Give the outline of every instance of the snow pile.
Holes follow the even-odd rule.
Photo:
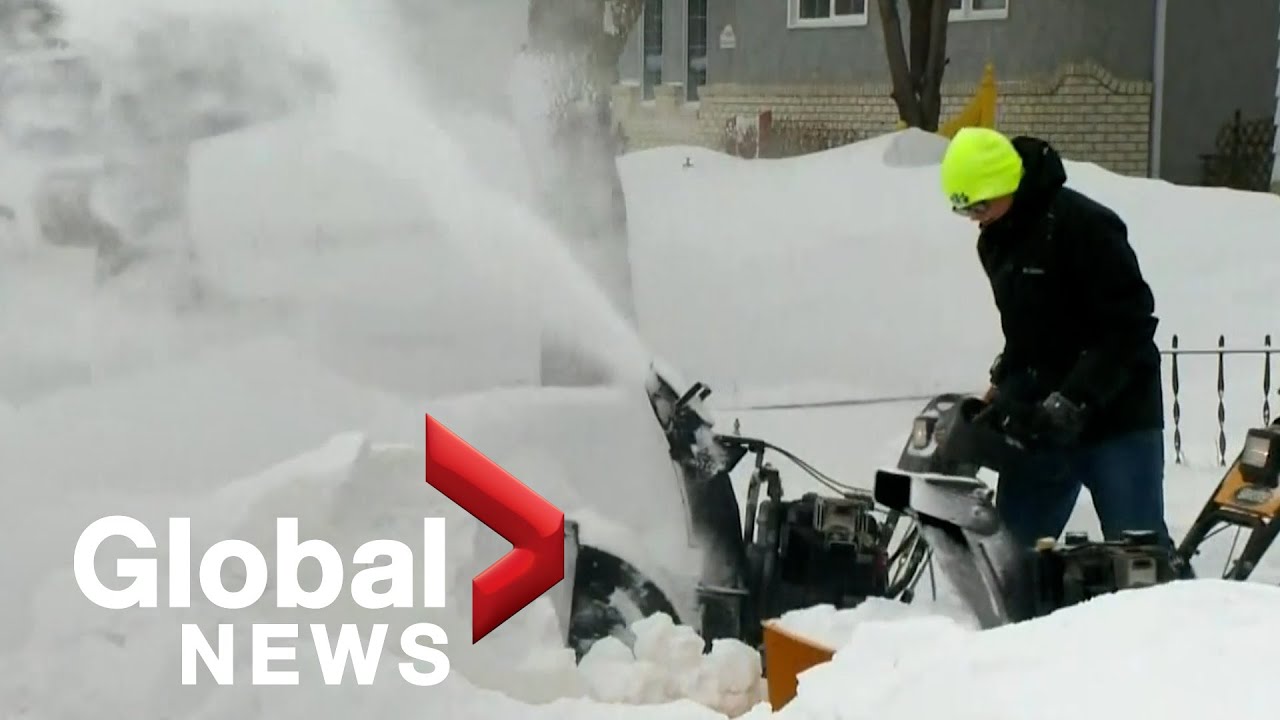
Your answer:
[[[738,717],[763,699],[760,655],[736,641],[717,641],[708,655],[702,655],[703,642],[689,627],[676,627],[663,615],[633,624],[634,653],[616,640],[599,643],[579,669],[564,644],[548,596],[540,599],[477,645],[468,646],[470,578],[506,551],[473,518],[422,484],[422,447],[373,445],[361,434],[344,434],[317,449],[206,494],[169,497],[132,495],[121,506],[148,525],[160,540],[158,587],[168,587],[164,519],[172,515],[192,517],[192,558],[199,558],[212,543],[224,539],[246,540],[262,550],[269,568],[275,566],[275,517],[299,517],[300,538],[322,537],[349,558],[357,545],[372,538],[397,540],[421,549],[421,517],[444,517],[448,531],[448,598],[445,610],[399,609],[369,611],[354,605],[346,594],[327,609],[303,613],[275,608],[276,583],[269,583],[263,598],[247,609],[231,612],[214,607],[195,592],[191,609],[166,609],[163,589],[160,609],[103,610],[82,599],[68,564],[44,561],[56,570],[35,583],[30,607],[38,610],[22,643],[0,662],[7,668],[0,693],[10,711],[38,710],[41,717],[73,717],[90,704],[99,718],[127,718],[149,703],[179,716],[231,717],[290,693],[305,706],[320,694],[322,663],[314,646],[305,641],[311,623],[325,623],[332,639],[339,624],[356,623],[366,643],[371,624],[388,624],[386,649],[379,663],[354,663],[345,684],[374,682],[382,693],[401,682],[396,675],[396,640],[407,625],[427,620],[446,629],[453,676],[438,688],[473,710],[485,706],[485,694],[475,695],[476,686],[502,691],[504,702],[546,703],[576,697],[611,703],[656,705],[686,700],[674,709],[678,718],[691,703]],[[249,647],[248,623],[302,623],[296,657],[284,665],[300,673],[297,689],[221,688],[206,680],[196,688],[181,686],[178,628],[182,622],[197,623],[211,638],[219,621],[236,623],[235,647]],[[569,509],[577,506],[573,497],[535,474],[532,482]],[[237,686],[247,677],[249,658],[244,652],[236,653]],[[121,554],[118,547],[99,556],[99,573]],[[442,405],[443,414],[465,427],[467,416]],[[313,566],[299,572],[302,587],[314,587]],[[28,540],[43,544],[38,528],[18,527]],[[85,658],[93,659],[97,672],[81,681]],[[493,448],[500,435],[491,433],[482,444]],[[516,405],[504,398],[494,408]],[[73,532],[48,538],[67,541]]]
[[[1197,580],[1105,596],[1039,620],[978,633],[942,617],[891,622],[868,622],[856,627],[849,642],[829,662],[802,673],[798,698],[776,715],[781,720],[858,719],[905,720],[943,716],[956,720],[1029,717],[1046,719],[1157,717],[1190,719],[1221,715],[1224,688],[1231,688],[1231,718],[1260,720],[1274,716],[1274,702],[1266,687],[1242,679],[1243,668],[1268,667],[1270,648],[1259,640],[1280,633],[1280,588],[1260,585]]]
[[[825,604],[784,613],[778,620],[778,625],[789,633],[805,638],[815,644],[832,649],[841,648],[850,642],[856,629],[865,623],[888,622],[924,617],[948,617],[964,627],[979,629],[976,620],[968,610],[962,607],[950,608],[942,604],[919,601],[909,605],[896,600],[880,598],[869,598],[852,609],[838,610],[833,605]]]
[[[897,396],[971,389],[980,391],[1001,341],[996,311],[975,254],[976,227],[950,211],[938,185],[939,142],[910,129],[804,157],[779,160],[745,160],[699,148],[667,147],[629,154],[620,160],[627,193],[641,322],[653,350],[727,397],[735,386],[759,395],[763,389],[826,385],[851,397]],[[1183,347],[1212,347],[1223,333],[1229,346],[1257,347],[1266,333],[1279,333],[1271,307],[1280,261],[1272,240],[1280,231],[1280,197],[1124,177],[1067,158],[1068,184],[1114,207],[1128,223],[1130,236],[1156,295],[1160,345],[1167,347],[1176,332]],[[1216,433],[1215,357],[1182,358],[1184,436],[1209,446]],[[1243,424],[1260,420],[1261,357],[1245,355],[1226,359],[1228,433],[1236,439]]]
[[[0,528],[14,542],[37,537],[44,552],[14,559],[4,596],[36,582],[38,572],[61,567],[89,514],[146,508],[147,498],[160,498],[175,512],[207,505],[211,488],[221,517],[218,527],[271,533],[273,512],[317,514],[341,537],[380,532],[390,517],[456,516],[459,531],[477,526],[423,482],[422,411],[430,413],[574,517],[584,517],[585,533],[598,547],[625,546],[632,554],[660,556],[670,568],[682,568],[683,519],[668,511],[680,503],[662,438],[641,390],[622,387],[554,390],[519,389],[440,399],[421,410],[343,381],[308,363],[288,344],[255,344],[103,388],[70,391],[12,414],[12,431],[0,436],[0,472],[10,482],[8,519]],[[285,450],[296,452],[350,428],[364,428],[376,447],[400,443],[366,458],[339,435],[339,451],[325,455],[336,470],[302,473],[292,460],[260,472]],[[487,531],[482,538],[457,534],[458,551],[480,544],[478,563],[493,562],[501,553],[501,541]],[[606,516],[610,528],[588,522],[578,509],[617,508]],[[57,524],[36,520],[31,513],[61,508]],[[82,514],[65,506],[75,496],[90,504]],[[601,467],[609,467],[611,483],[599,483]],[[21,618],[25,611],[14,607],[8,617]],[[343,489],[342,502],[334,500],[335,487]]]
[[[596,642],[580,662],[580,669],[591,697],[604,702],[649,706],[687,698],[732,718],[745,714],[767,698],[759,652],[733,639],[714,639],[709,653],[703,654],[704,641],[690,626],[675,626],[669,616],[659,613],[630,625],[634,640],[631,648],[613,636]]]
[[[940,135],[909,128],[895,134],[892,140],[884,152],[883,159],[884,165],[889,168],[908,168],[936,166],[940,164],[948,145],[948,140]]]

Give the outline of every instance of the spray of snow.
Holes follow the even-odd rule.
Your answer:
[[[148,128],[175,148],[144,140],[142,129],[116,123],[102,137],[108,156],[151,159],[177,149],[190,174],[167,182],[170,189],[190,185],[188,224],[146,244],[161,249],[104,288],[93,288],[91,257],[41,248],[37,256],[76,256],[73,264],[55,273],[6,264],[5,311],[29,338],[1,378],[8,395],[26,402],[54,388],[157,367],[225,342],[263,333],[296,336],[363,383],[387,375],[386,387],[416,393],[537,381],[539,345],[546,336],[592,358],[618,382],[634,382],[649,354],[598,284],[528,204],[528,162],[540,162],[539,147],[516,138],[501,84],[515,58],[515,46],[479,63],[491,69],[482,88],[460,103],[458,88],[433,83],[413,53],[424,24],[475,35],[488,30],[463,10],[457,20],[389,0],[355,7],[339,2],[164,2],[130,0],[109,5],[70,0],[65,36],[105,77],[109,92],[132,98]],[[121,218],[142,211],[125,205],[152,194],[123,183],[106,183],[94,197],[101,216]],[[418,377],[448,365],[439,346],[467,334],[474,360],[439,370],[436,384],[414,385],[407,355],[429,366]],[[483,14],[523,22],[522,4],[508,1]],[[68,286],[54,293],[27,280],[38,272]],[[155,167],[130,181],[163,180]],[[196,257],[195,267],[158,258]],[[232,132],[203,128],[209,122],[228,123]],[[386,336],[405,327],[415,331],[393,340]]]

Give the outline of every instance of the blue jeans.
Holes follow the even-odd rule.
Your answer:
[[[1172,546],[1164,515],[1163,477],[1164,465],[1164,447],[1163,430],[1151,430],[1132,433],[1096,444],[1063,451],[1046,451],[1035,454],[1016,466],[1007,468],[1000,474],[996,503],[1001,519],[1016,538],[1025,545],[1033,545],[1039,538],[1060,536],[1073,512],[1081,487],[1089,489],[1105,538],[1116,539],[1126,530],[1154,531],[1166,546]]]

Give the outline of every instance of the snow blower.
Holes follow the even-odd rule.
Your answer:
[[[1241,452],[1229,467],[1176,550],[1179,557],[1188,566],[1204,542],[1218,532],[1234,527],[1237,535],[1248,530],[1248,538],[1238,558],[1230,559],[1222,579],[1246,581],[1280,533],[1280,489],[1280,418],[1268,426],[1250,429],[1247,433]]]
[[[1075,532],[1025,548],[1013,538],[996,513],[994,491],[976,477],[982,468],[998,469],[1024,451],[1020,444],[983,422],[983,401],[963,394],[941,394],[930,401],[916,416],[895,468],[877,471],[872,491],[852,486],[825,475],[792,453],[764,440],[717,432],[705,402],[712,390],[696,382],[680,393],[668,374],[653,368],[645,388],[667,448],[683,507],[671,509],[685,517],[689,546],[700,559],[699,570],[667,573],[658,580],[626,559],[580,540],[575,518],[566,520],[566,578],[559,607],[566,644],[581,658],[596,640],[611,635],[628,642],[629,623],[660,611],[700,632],[708,646],[719,637],[737,639],[762,650],[772,704],[776,709],[794,697],[797,673],[830,658],[833,650],[785,631],[776,621],[788,611],[824,604],[847,610],[874,596],[910,602],[927,566],[947,577],[985,629],[1038,617],[1103,594],[1154,585],[1184,576],[1190,556],[1216,525],[1227,523],[1255,530],[1234,573],[1243,580],[1280,529],[1272,520],[1280,509],[1276,478],[1280,475],[1280,424],[1250,433],[1244,450],[1176,554],[1148,533],[1130,532],[1115,540],[1097,541]],[[782,474],[766,457],[779,454],[831,492],[786,498]],[[739,504],[730,475],[750,455],[754,461],[743,506]]]
[[[900,597],[912,585],[925,549],[916,543],[894,545],[895,535],[911,538],[911,521],[900,512],[878,508],[870,490],[844,484],[824,474],[790,452],[764,440],[715,432],[705,401],[712,391],[702,383],[694,383],[681,393],[667,375],[654,368],[646,385],[650,404],[664,436],[684,507],[671,509],[686,516],[690,544],[701,559],[699,571],[665,579],[662,586],[625,559],[580,541],[574,518],[567,521],[566,557],[577,558],[565,580],[571,584],[565,631],[567,644],[581,657],[597,639],[612,635],[628,641],[628,622],[660,611],[699,631],[708,645],[718,638],[733,638],[762,649],[768,622],[791,610],[827,603],[841,610],[856,606],[869,597]],[[832,493],[785,497],[782,473],[766,458],[770,452],[785,457]],[[744,504],[740,504],[729,475],[749,455],[755,461]]]

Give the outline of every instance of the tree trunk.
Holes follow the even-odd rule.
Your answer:
[[[893,88],[892,96],[899,110],[900,117],[908,126],[919,127],[922,123],[922,115],[920,105],[914,87],[911,68],[902,36],[901,20],[897,0],[879,0],[878,4]]]
[[[886,51],[893,87],[893,97],[898,107],[900,117],[907,125],[933,132],[939,128],[941,112],[941,81],[946,62],[946,35],[949,4],[946,0],[907,0],[910,15],[908,32],[909,48],[904,42],[898,0],[879,0],[878,4],[886,43]]]
[[[928,27],[927,51],[923,53],[924,61],[919,92],[922,116],[922,129],[935,133],[939,127],[941,112],[941,85],[946,62],[946,47],[949,4],[946,0],[933,0],[925,15]]]

